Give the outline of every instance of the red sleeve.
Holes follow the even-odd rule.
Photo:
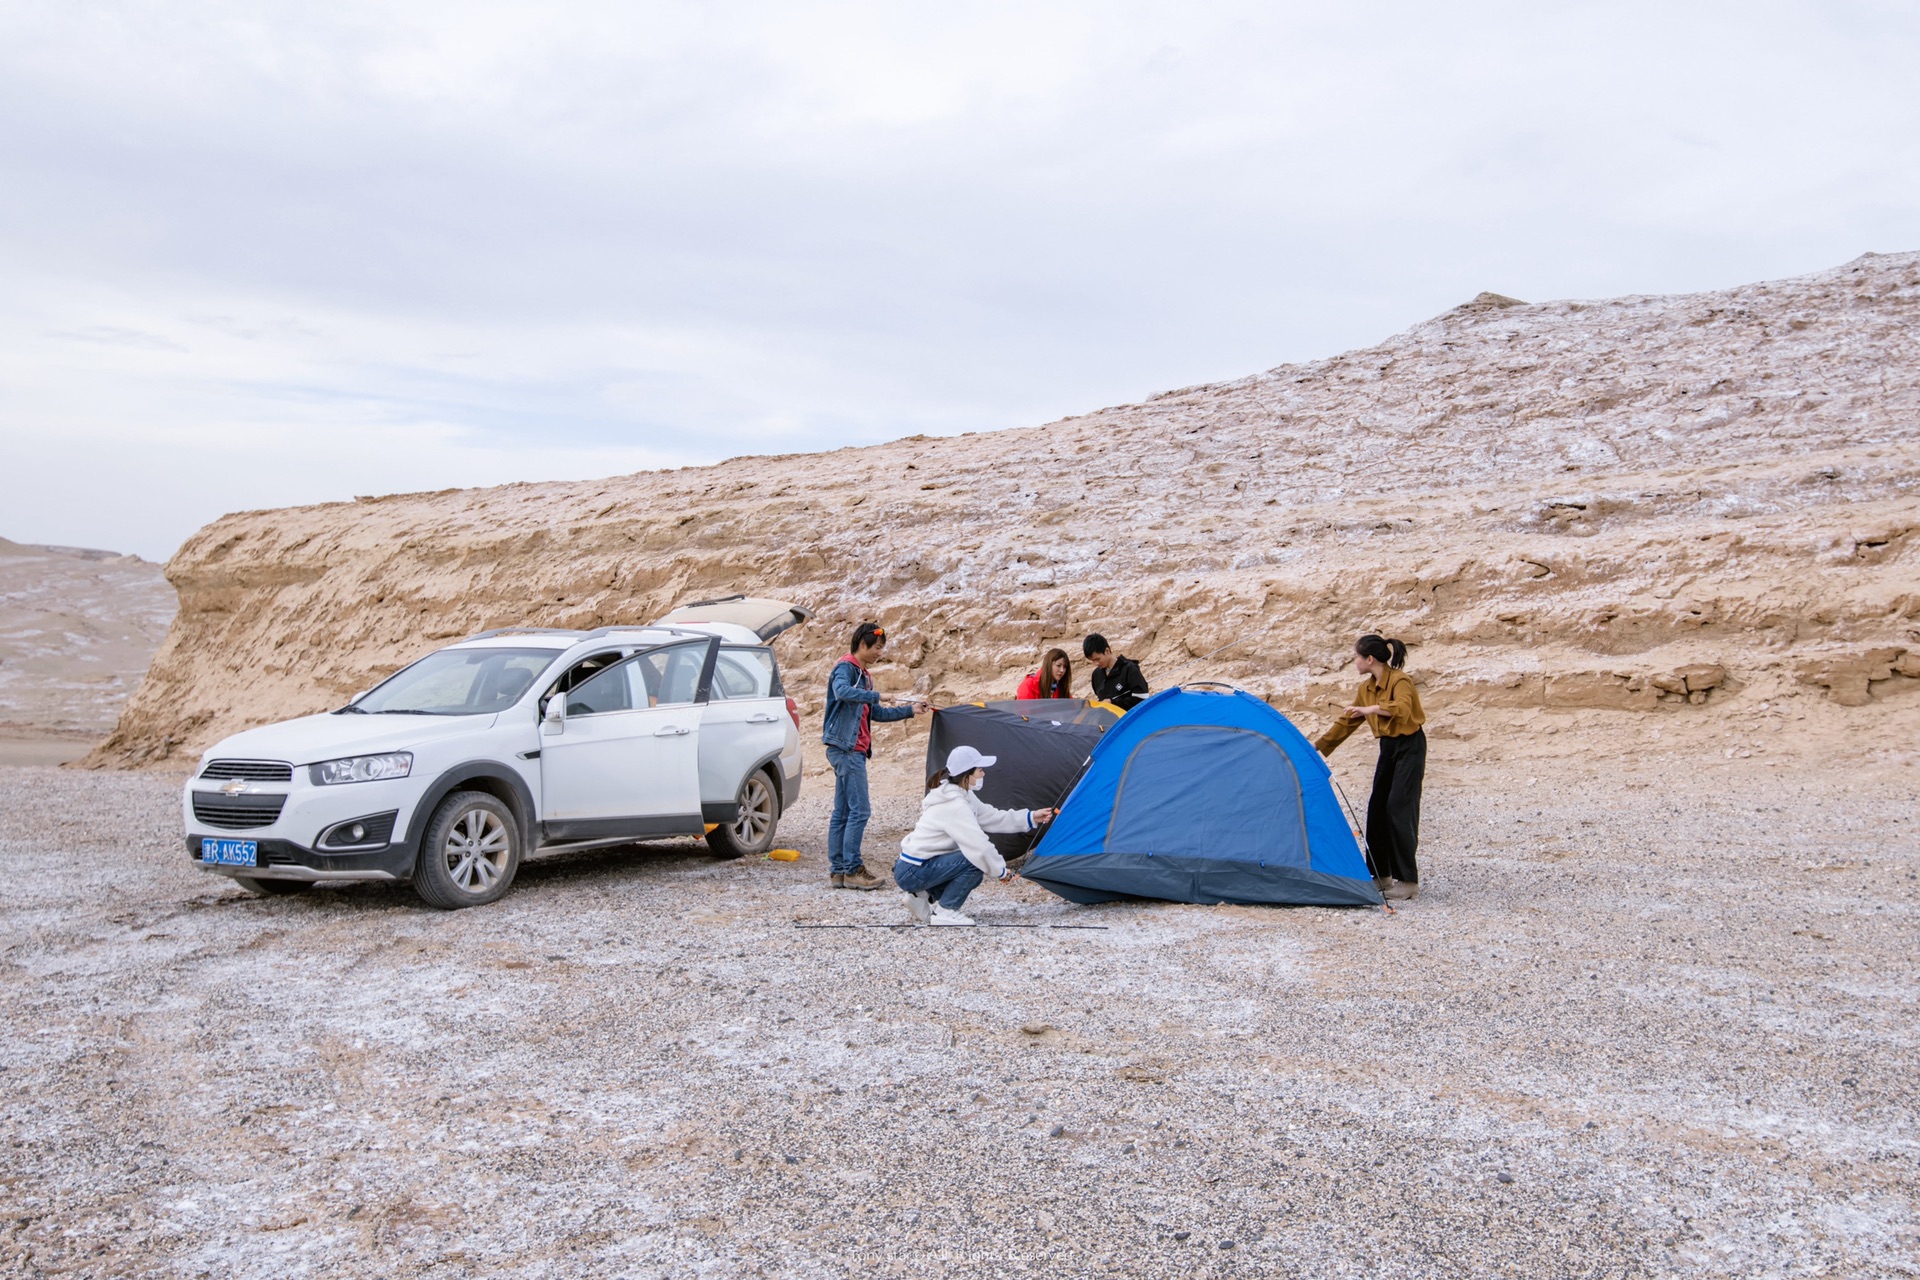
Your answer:
[[[1021,682],[1016,693],[1016,698],[1020,700],[1036,700],[1041,697],[1038,671],[1027,675]]]

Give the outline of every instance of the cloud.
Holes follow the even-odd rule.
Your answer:
[[[156,334],[108,325],[93,325],[70,331],[49,331],[46,336],[55,339],[127,347],[149,351],[186,352],[187,348],[176,342]]]
[[[1911,248],[1920,200],[1920,107],[1904,87],[1920,24],[1906,9],[1860,5],[1532,6],[1019,5],[142,3],[109,2],[0,10],[0,272],[0,434],[94,449],[93,472],[129,493],[170,492],[162,506],[107,510],[48,498],[50,474],[12,467],[8,536],[164,552],[224,507],[511,479],[524,468],[618,469],[1028,423],[1373,341],[1488,288],[1529,299],[1695,289],[1814,269],[1875,249]]]

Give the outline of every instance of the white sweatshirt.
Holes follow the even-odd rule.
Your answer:
[[[921,814],[913,831],[902,841],[901,850],[908,857],[923,860],[958,851],[987,876],[996,879],[1005,873],[1006,865],[986,834],[1028,832],[1035,828],[1031,810],[999,810],[983,803],[972,792],[964,790],[948,781],[924,795]]]

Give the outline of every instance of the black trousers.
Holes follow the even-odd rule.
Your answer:
[[[1375,876],[1418,883],[1417,855],[1419,811],[1427,748],[1423,729],[1409,735],[1378,738],[1379,754],[1367,816],[1367,842],[1373,856]]]

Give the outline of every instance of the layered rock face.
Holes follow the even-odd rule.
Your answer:
[[[1313,726],[1351,691],[1345,658],[1355,634],[1372,629],[1406,639],[1439,736],[1470,737],[1480,725],[1562,712],[1641,731],[1650,717],[1701,721],[1784,700],[1878,709],[1920,685],[1920,594],[1915,577],[1920,428],[1920,254],[1873,255],[1813,276],[1701,295],[1529,304],[1489,294],[1371,348],[1029,428],[580,482],[411,495],[228,516],[199,531],[167,566],[181,613],[97,764],[174,761],[241,727],[332,706],[430,648],[487,627],[524,623],[578,627],[650,620],[682,601],[738,591],[796,600],[818,610],[816,621],[777,642],[791,689],[817,717],[819,684],[857,620],[876,617],[896,636],[880,685],[944,700],[1006,695],[1054,643],[1076,656],[1084,633],[1101,630],[1161,684],[1181,677],[1237,682]]]
[[[175,597],[159,566],[136,557],[89,549],[24,545],[0,537],[0,738],[69,737],[82,747],[113,727],[175,615]]]

